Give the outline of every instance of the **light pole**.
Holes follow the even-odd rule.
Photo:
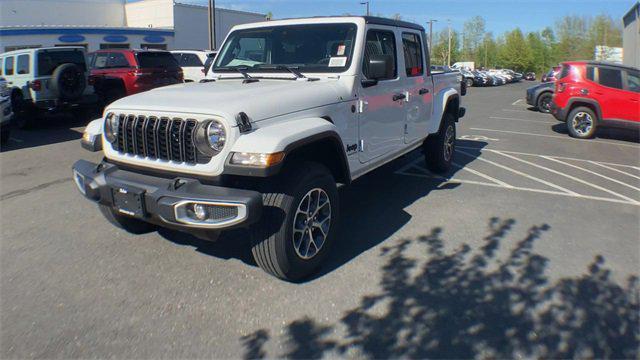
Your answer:
[[[450,66],[451,60],[451,23],[450,19],[447,19],[448,25],[448,47],[447,62],[447,66]]]
[[[215,19],[215,0],[208,0],[208,18],[209,40],[209,50],[215,50],[216,46],[216,42]]]
[[[361,5],[366,5],[366,16],[370,16],[370,1],[363,1],[365,2],[360,2]]]
[[[429,25],[429,50],[433,49],[432,48],[432,38],[433,32],[432,34],[433,23],[438,21],[434,19],[431,19],[428,21]]]

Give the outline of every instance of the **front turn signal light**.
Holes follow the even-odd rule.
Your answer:
[[[234,165],[248,166],[265,168],[273,166],[278,164],[284,160],[285,154],[284,152],[270,153],[256,153],[234,152],[231,158],[230,163]]]

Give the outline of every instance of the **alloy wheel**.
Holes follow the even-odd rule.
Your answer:
[[[297,208],[293,223],[293,243],[296,254],[302,259],[307,260],[311,259],[317,255],[325,244],[331,225],[331,204],[328,194],[322,189],[318,188],[314,188],[305,195],[300,202]]]
[[[454,149],[455,137],[455,133],[454,128],[452,125],[448,126],[445,134],[444,145],[444,156],[446,161],[449,161],[452,157]]]
[[[584,136],[590,133],[593,126],[593,119],[589,113],[583,112],[579,112],[571,119],[571,125],[578,135]]]

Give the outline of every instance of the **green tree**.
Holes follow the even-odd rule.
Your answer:
[[[495,67],[498,61],[498,45],[496,41],[495,41],[491,32],[485,33],[485,35],[478,49],[478,50],[475,62],[476,67],[492,68]]]
[[[525,71],[531,66],[533,59],[530,49],[520,29],[516,27],[516,29],[506,34],[504,45],[499,48],[499,61],[498,65],[504,68],[509,68],[518,71]]]
[[[478,50],[485,34],[485,20],[480,16],[475,16],[464,23],[462,46],[462,61],[474,61],[478,62]]]
[[[440,64],[447,65],[447,59],[449,48],[449,34],[448,29],[445,29],[435,34],[434,33],[433,46],[431,50],[431,60],[433,64]],[[453,28],[451,31],[451,64],[460,60],[459,42],[459,34]]]

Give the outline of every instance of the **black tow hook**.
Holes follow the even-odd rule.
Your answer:
[[[183,180],[179,178],[176,178],[171,184],[169,187],[169,191],[170,190],[176,191],[177,190],[185,184],[187,183]]]

